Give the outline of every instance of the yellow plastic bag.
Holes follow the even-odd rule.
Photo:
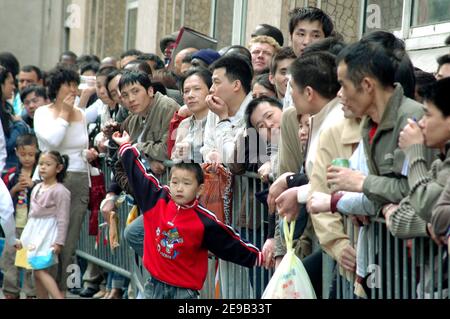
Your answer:
[[[126,225],[128,225],[133,221],[139,216],[138,209],[137,205],[133,205],[133,206],[130,211],[127,217]]]
[[[283,224],[284,234],[286,243],[287,251],[280,264],[273,275],[266,288],[262,296],[262,299],[317,299],[309,277],[300,259],[295,255],[293,247],[293,237],[295,226],[295,221],[291,222],[289,226],[285,218]]]
[[[30,270],[32,269],[31,265],[28,262],[27,254],[27,250],[24,248],[23,248],[17,251],[16,250],[15,266]]]
[[[119,239],[120,241],[119,234],[119,218],[117,213],[113,211],[110,215],[109,234],[109,241],[111,250],[113,250],[118,247],[119,247]]]

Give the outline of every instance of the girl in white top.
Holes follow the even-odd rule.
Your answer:
[[[67,266],[71,264],[75,253],[83,220],[86,213],[89,199],[89,186],[88,161],[94,160],[97,155],[96,150],[88,150],[88,139],[87,126],[84,113],[81,109],[74,106],[75,99],[78,92],[79,76],[77,72],[65,66],[58,66],[49,72],[47,81],[49,93],[49,98],[53,100],[52,104],[43,106],[36,110],[34,118],[34,127],[40,150],[44,152],[54,150],[69,157],[69,165],[67,169],[67,176],[63,184],[71,193],[70,220],[66,243],[60,255],[59,272],[62,276],[57,279],[62,291],[66,290]]]

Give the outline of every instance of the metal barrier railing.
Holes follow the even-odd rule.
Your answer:
[[[432,241],[425,238],[419,238],[408,241],[392,237],[382,219],[375,219],[368,228],[372,240],[364,244],[373,254],[368,254],[366,262],[376,272],[371,272],[371,276],[378,276],[375,285],[370,284],[367,290],[369,299],[428,298],[431,291],[426,282],[434,282],[436,287],[434,298],[448,298],[450,263],[447,252],[441,247],[437,247]],[[146,280],[149,276],[141,261],[123,240],[123,232],[128,213],[132,206],[126,199],[118,210],[121,233],[120,246],[112,253],[108,245],[103,239],[106,234],[106,228],[101,229],[101,237],[96,246],[96,238],[87,234],[87,219],[82,229],[77,254],[109,270],[114,271],[128,278],[135,292],[142,292]],[[219,260],[219,277],[216,272],[217,260],[212,255],[209,259],[209,271],[203,288],[199,297],[207,299],[220,298],[225,299],[260,298],[273,272],[260,268],[250,269]],[[242,237],[260,247],[264,244],[267,231],[267,214],[262,204],[256,201],[255,194],[269,185],[263,185],[257,174],[247,173],[241,176],[234,176],[231,225],[239,231]],[[335,263],[331,258],[323,254],[323,298],[330,297],[330,281],[336,280],[334,297],[338,299],[352,299],[357,298],[354,293],[354,284],[338,274],[332,275]],[[357,236],[348,218],[343,219],[352,242]],[[108,185],[111,172],[108,166],[103,165],[103,169]],[[161,183],[167,183],[168,172],[161,179]],[[165,162],[166,167],[172,166],[171,162]]]

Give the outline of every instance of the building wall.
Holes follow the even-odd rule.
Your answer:
[[[2,21],[2,26],[0,29],[0,51],[8,51],[13,53],[22,65],[33,64],[45,69],[52,67],[58,59],[62,46],[62,41],[63,31],[62,27],[63,17],[63,2],[59,0],[1,0],[0,21]]]
[[[158,19],[157,19],[160,1],[158,0],[151,0],[143,1],[139,1],[138,12],[137,30],[136,43],[136,48],[144,52],[159,52],[159,44],[157,47],[158,23]]]

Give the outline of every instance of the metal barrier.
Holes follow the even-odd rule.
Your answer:
[[[368,255],[366,262],[371,267],[368,291],[368,298],[373,299],[425,298],[429,297],[440,298],[448,298],[450,263],[447,252],[442,247],[438,247],[429,239],[419,238],[408,241],[392,237],[386,228],[383,220],[375,219],[368,228],[372,241],[364,243],[373,254]],[[209,259],[209,269],[204,286],[199,297],[207,299],[220,298],[225,299],[260,298],[273,272],[254,267],[250,269],[230,263],[219,261],[219,276],[216,272],[217,260],[212,255]],[[254,194],[269,186],[263,184],[256,173],[233,177],[232,226],[240,232],[241,236],[261,248],[264,243],[267,231],[267,215],[262,204],[256,201]],[[141,261],[123,240],[122,231],[120,245],[113,254],[104,240],[107,228],[101,228],[101,237],[96,249],[96,238],[87,235],[88,225],[85,219],[77,251],[78,255],[109,270],[114,271],[130,279],[131,284],[136,294],[143,291],[144,283],[150,276],[143,266]],[[335,280],[335,299],[352,299],[357,298],[354,293],[354,285],[338,274],[332,274],[336,271],[335,262],[323,253],[323,295],[326,299],[331,295],[330,287],[331,281]],[[125,199],[118,211],[120,224],[119,229],[123,230],[131,204]],[[348,218],[343,219],[352,242],[355,242],[356,234]],[[112,171],[105,164],[103,168],[107,181]],[[161,179],[161,183],[167,183],[168,171]],[[430,288],[429,282],[434,282],[435,289]],[[166,167],[172,166],[172,162],[165,162]],[[371,284],[375,277],[375,284]],[[430,292],[435,291],[434,295]]]
[[[447,247],[436,245],[430,238],[416,238],[408,240],[403,240],[392,236],[390,232],[386,227],[384,219],[376,218],[368,227],[369,236],[371,240],[363,243],[364,249],[372,252],[366,256],[364,264],[368,266],[366,270],[368,275],[363,281],[368,299],[445,299],[449,297],[448,292],[450,285],[450,279],[448,275],[450,271],[450,260],[448,254]],[[336,271],[336,299],[358,299],[354,292],[354,283],[347,280]],[[352,229],[350,219],[343,217],[347,229]],[[350,230],[350,241],[355,242],[356,234]]]

